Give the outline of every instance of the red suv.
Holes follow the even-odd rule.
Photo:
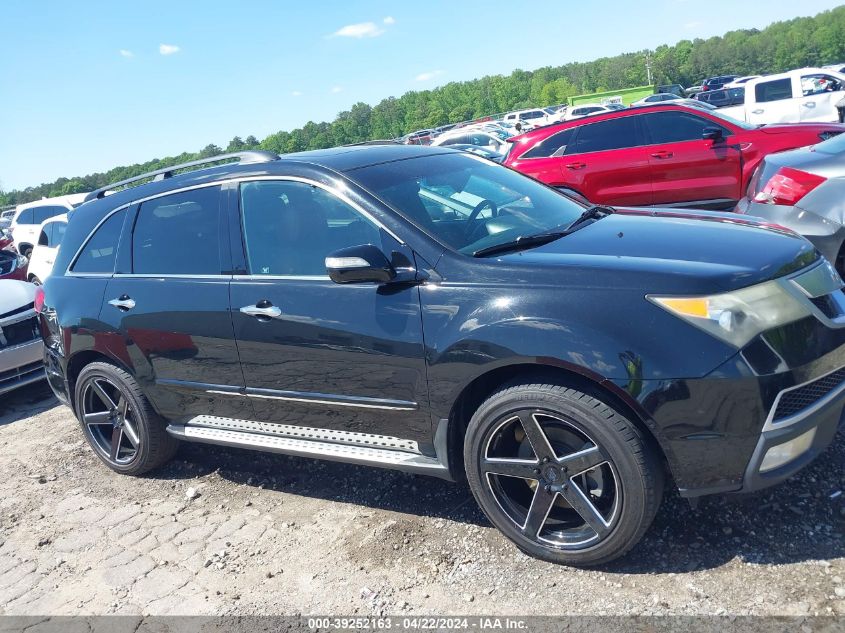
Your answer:
[[[513,145],[504,164],[555,187],[595,203],[642,206],[653,205],[724,209],[732,209],[741,197],[759,161],[768,154],[810,145],[845,131],[843,124],[810,123],[757,126],[735,120],[716,111],[701,110],[681,105],[661,104],[643,107],[636,107],[541,128],[512,139]]]

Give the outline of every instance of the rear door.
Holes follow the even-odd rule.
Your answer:
[[[687,111],[672,110],[661,112],[653,112],[641,116],[649,138],[648,152],[651,170],[654,204],[729,207],[741,196],[741,151],[729,141],[730,130],[709,119]],[[703,131],[707,128],[720,128],[725,136],[723,140],[716,142],[702,139]]]
[[[747,122],[754,124],[768,124],[794,122],[799,121],[799,107],[797,97],[801,94],[798,90],[798,79],[786,77],[777,79],[758,81],[753,87],[753,103],[748,105]],[[748,94],[746,98],[748,103]]]
[[[113,334],[107,343],[135,372],[157,410],[166,417],[182,421],[201,414],[247,419],[252,419],[252,408],[241,398],[230,396],[243,389],[243,378],[235,344],[229,307],[230,261],[227,224],[223,220],[220,185],[212,185],[175,192],[153,198],[132,207],[118,257],[117,272],[108,283],[100,318]]]
[[[644,147],[644,138],[637,116],[629,115],[585,124],[577,127],[573,138],[567,145],[563,155],[556,160],[562,183],[580,193],[593,203],[625,205],[650,205],[653,199],[648,149]]]
[[[231,306],[248,398],[252,401],[258,421],[281,423],[312,429],[332,430],[386,436],[429,442],[431,425],[427,412],[426,370],[418,286],[413,284],[382,286],[372,283],[338,285],[330,280],[325,270],[325,257],[337,249],[364,244],[378,245],[397,267],[413,266],[413,253],[372,219],[365,211],[325,183],[289,178],[241,181],[236,199],[243,239],[234,239],[233,250],[245,258],[248,274],[234,276],[231,289]],[[256,308],[273,312],[271,316],[255,315]]]
[[[803,75],[799,78],[801,95],[799,99],[799,116],[801,122],[838,122],[839,118],[836,105],[845,98],[845,92],[841,81],[832,75],[823,73],[813,73]]]

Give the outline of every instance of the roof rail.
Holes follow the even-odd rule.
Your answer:
[[[262,150],[249,150],[239,152],[227,153],[175,165],[149,172],[105,186],[89,193],[85,198],[84,202],[105,197],[106,193],[114,189],[142,180],[153,178],[153,181],[159,181],[172,177],[175,171],[237,158],[239,164],[247,164],[262,163],[277,160],[281,157],[273,152]]]

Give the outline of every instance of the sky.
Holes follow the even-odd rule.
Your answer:
[[[0,6],[0,189],[6,191],[199,149],[212,142],[225,148],[232,137],[254,135],[260,140],[271,133],[299,127],[308,121],[327,121],[359,100],[373,105],[387,97],[487,75],[595,59],[697,37],[704,38],[740,28],[762,28],[771,22],[814,14],[840,4],[824,0],[708,0],[603,0],[583,3],[547,2],[532,5],[495,0],[357,1],[184,0],[123,2],[50,0],[5,0]]]

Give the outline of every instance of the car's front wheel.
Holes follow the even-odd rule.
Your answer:
[[[640,540],[654,518],[662,497],[663,476],[660,462],[642,432],[629,420],[602,401],[574,389],[548,384],[521,384],[505,388],[488,398],[479,408],[468,425],[464,453],[468,482],[479,504],[492,523],[526,553],[544,560],[576,566],[599,565],[622,556]]]
[[[77,416],[87,440],[98,457],[113,470],[123,474],[138,475],[160,466],[172,458],[178,447],[178,441],[166,432],[164,422],[155,412],[133,377],[125,371],[109,363],[103,362],[94,362],[83,368],[76,381],[75,398]]]

